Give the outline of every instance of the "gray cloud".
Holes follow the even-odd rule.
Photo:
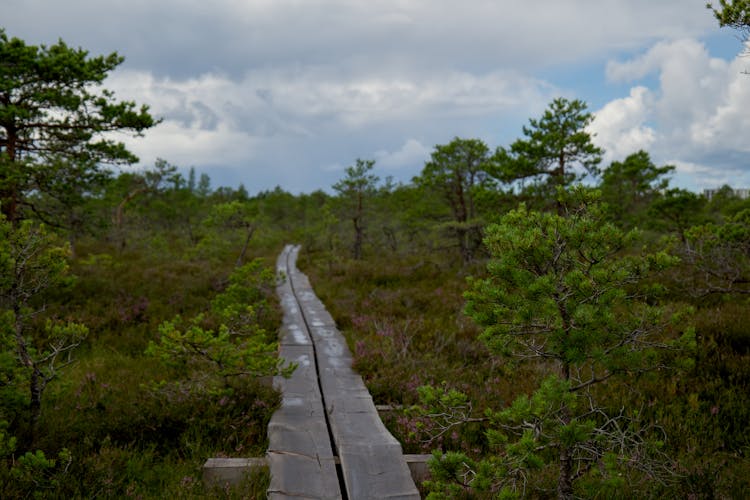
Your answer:
[[[748,127],[734,106],[747,100],[729,86],[697,39],[717,29],[702,0],[539,0],[533,4],[507,1],[389,0],[214,0],[67,0],[4,0],[3,18],[9,35],[23,37],[30,43],[52,43],[59,37],[94,54],[119,51],[127,61],[106,83],[121,97],[148,104],[165,121],[142,138],[127,143],[148,164],[159,156],[184,167],[194,166],[216,177],[214,184],[245,184],[250,190],[282,186],[295,192],[329,187],[357,157],[377,159],[381,177],[392,174],[405,181],[418,172],[431,148],[456,136],[479,137],[494,146],[516,138],[529,117],[537,116],[552,97],[562,94],[578,98],[575,85],[557,85],[554,74],[566,75],[580,65],[601,64],[600,74],[581,74],[579,78],[602,80],[602,86],[630,86],[637,90],[607,98],[599,133],[615,156],[639,145],[653,148],[664,158],[681,158],[671,153],[681,140],[694,140],[693,156],[680,161],[697,165],[720,154],[711,142],[733,151],[741,145],[726,139],[727,130]],[[727,97],[721,102],[698,97],[705,86]],[[659,89],[637,81],[651,74],[666,78]]]
[[[657,39],[700,35],[714,25],[701,0],[632,0],[625,2],[618,0],[539,0],[531,6],[518,2],[502,1],[386,0],[375,2],[360,0],[250,0],[246,1],[142,0],[69,0],[63,3],[46,0],[5,0],[4,19],[12,34],[50,43],[60,36],[72,43],[99,51],[117,50],[128,56],[128,67],[181,78],[208,72],[240,76],[249,68],[272,66],[337,64],[359,71],[377,64],[398,72],[411,68],[450,68],[474,72],[486,72],[509,66],[526,69],[577,61],[584,57],[603,57],[615,51],[636,48]]]

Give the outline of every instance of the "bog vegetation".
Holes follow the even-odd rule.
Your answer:
[[[212,489],[200,481],[200,466],[211,456],[261,456],[266,452],[266,425],[280,397],[264,380],[283,371],[274,353],[280,314],[274,293],[273,260],[286,241],[303,245],[300,263],[348,339],[355,362],[377,403],[391,405],[383,417],[408,453],[433,452],[431,480],[420,487],[431,498],[593,497],[742,498],[750,491],[748,422],[750,418],[750,203],[727,186],[709,198],[670,186],[671,165],[655,165],[645,150],[605,166],[585,127],[592,118],[583,100],[556,99],[507,146],[493,147],[477,139],[458,138],[436,147],[420,174],[407,184],[379,178],[375,161],[357,159],[330,191],[293,195],[280,188],[251,195],[243,188],[214,187],[206,174],[184,174],[165,160],[143,170],[105,168],[137,160],[107,132],[145,133],[159,121],[134,103],[121,102],[99,85],[122,60],[117,54],[96,58],[62,43],[38,48],[0,34],[0,365],[0,487],[4,498],[147,498],[264,497],[268,477],[254,476],[238,489]]]

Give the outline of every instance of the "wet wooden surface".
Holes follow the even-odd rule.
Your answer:
[[[290,378],[276,377],[274,383],[282,394],[281,406],[271,418],[268,429],[269,445],[267,454],[271,476],[268,497],[273,499],[294,498],[314,498],[337,499],[342,498],[322,397],[317,379],[316,359],[312,341],[292,289],[290,279],[294,274],[287,269],[287,260],[297,256],[292,247],[287,247],[279,257],[277,264],[279,273],[286,277],[277,289],[284,312],[283,321],[280,337],[280,356],[287,361],[297,363],[297,368]]]
[[[276,382],[283,393],[282,405],[269,424],[269,456],[272,478],[268,496],[275,498],[289,497],[369,499],[418,499],[419,495],[398,442],[383,425],[372,399],[361,378],[351,367],[351,354],[343,336],[337,329],[333,319],[314,293],[306,276],[295,268],[299,247],[287,246],[278,259],[277,268],[286,278],[278,288],[284,312],[280,351],[283,358],[299,364],[293,376],[286,380],[278,378]],[[339,459],[344,488],[340,488],[334,465],[335,456]]]

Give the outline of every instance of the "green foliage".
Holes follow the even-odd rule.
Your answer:
[[[19,309],[44,289],[66,283],[68,266],[67,261],[68,250],[65,245],[59,244],[57,237],[42,226],[26,221],[16,228],[3,217],[0,221],[0,288],[3,306],[10,309]]]
[[[211,208],[211,212],[204,222],[209,225],[224,228],[246,228],[255,224],[255,220],[258,214],[258,207],[238,200],[234,200],[229,202],[216,204]]]
[[[746,0],[719,0],[719,4],[718,8],[714,7],[713,3],[709,2],[706,6],[713,11],[716,18],[719,22],[720,26],[727,26],[744,31],[750,30],[750,3]]]
[[[420,401],[423,405],[444,408],[457,408],[466,407],[469,403],[466,395],[454,389],[450,389],[446,391],[442,391],[430,386],[422,386],[418,388],[418,393],[420,397]]]
[[[669,181],[665,176],[671,173],[675,167],[670,165],[659,167],[653,164],[648,153],[642,150],[630,155],[622,162],[615,161],[603,171],[601,185],[602,201],[608,204],[607,209],[615,222],[624,227],[644,226],[648,223],[647,212],[650,205],[659,197],[659,193],[667,188]]]
[[[59,487],[61,482],[67,479],[66,475],[72,460],[72,456],[68,450],[64,449],[59,452],[57,459],[47,458],[43,452],[39,450],[33,453],[29,452],[18,458],[17,464],[11,469],[12,478],[20,484],[15,486],[33,493],[34,498],[46,498],[44,491],[53,491]]]
[[[705,197],[708,199],[705,208],[707,219],[716,222],[721,222],[727,217],[731,217],[744,210],[750,208],[750,200],[741,198],[734,189],[728,185],[724,185],[718,189],[712,191],[710,195]]]
[[[426,481],[424,485],[430,492],[426,499],[461,498],[466,497],[474,481],[476,463],[464,454],[457,452],[449,452],[442,454],[436,451],[428,461],[428,466],[432,476],[431,480]]]
[[[634,243],[637,232],[624,233],[613,225],[605,222],[601,207],[593,203],[589,195],[581,192],[581,199],[568,202],[566,216],[530,211],[523,206],[505,215],[500,223],[486,228],[486,243],[493,257],[488,266],[490,277],[480,280],[470,280],[467,311],[485,329],[481,337],[495,352],[514,355],[528,355],[558,361],[564,366],[594,362],[596,372],[602,368],[608,373],[638,369],[642,356],[631,357],[633,344],[640,342],[639,336],[653,334],[662,311],[641,301],[648,298],[631,287],[651,272],[675,264],[677,260],[663,252],[640,256],[619,254]],[[599,373],[594,379],[609,376]]]
[[[380,229],[380,234],[371,231],[369,238],[377,248],[396,256],[413,255],[436,252],[446,253],[455,257],[454,249],[456,238],[453,228],[458,225],[453,222],[449,206],[438,192],[413,184],[392,186],[385,185],[379,190],[374,202],[373,226]]]
[[[257,474],[238,490],[203,487],[199,469],[208,456],[263,455],[267,422],[278,403],[278,393],[249,376],[231,377],[238,371],[254,377],[277,372],[275,334],[280,318],[273,296],[274,274],[255,260],[226,278],[237,258],[237,232],[245,243],[238,262],[248,253],[276,255],[273,238],[296,223],[297,213],[279,208],[292,197],[270,196],[265,205],[249,198],[245,189],[211,188],[207,174],[186,182],[168,162],[159,159],[152,169],[114,175],[104,163],[127,164],[137,160],[111,132],[139,134],[156,123],[146,108],[119,101],[100,84],[123,59],[116,54],[97,58],[59,42],[51,47],[28,45],[0,31],[0,208],[7,217],[0,217],[0,488],[3,498],[87,498],[92,496],[162,498],[166,491],[178,498],[259,498],[265,496],[269,472]],[[142,353],[161,325],[182,357],[178,370]],[[249,248],[248,223],[268,225],[264,248]],[[255,218],[259,208],[268,210],[269,218]],[[217,245],[222,230],[229,245]],[[281,222],[277,230],[266,221]],[[184,349],[202,344],[205,349]]]
[[[452,219],[446,227],[457,240],[463,263],[471,262],[480,242],[480,228],[482,224],[478,217],[477,199],[481,199],[481,193],[494,189],[494,182],[490,176],[495,167],[486,144],[479,139],[461,139],[457,137],[445,145],[437,145],[431,156],[431,160],[426,163],[421,173],[413,182],[423,188],[436,192],[450,208]]]
[[[97,174],[99,162],[132,163],[138,159],[120,142],[116,142],[108,132],[119,131],[137,134],[157,124],[144,105],[138,110],[133,102],[116,101],[112,92],[105,89],[96,91],[108,74],[124,60],[115,53],[105,56],[89,57],[87,50],[70,48],[62,40],[51,46],[32,46],[17,38],[10,38],[0,29],[0,143],[0,205],[4,214],[13,222],[19,218],[20,203],[29,201],[26,197],[35,190],[43,190],[56,181],[52,177],[60,174],[60,169],[84,167],[86,173]]]
[[[226,356],[234,360],[240,352],[244,368],[267,364],[274,373],[276,369],[274,334],[280,318],[273,297],[275,277],[260,261],[253,261],[226,279],[236,257],[236,248],[213,247],[197,253],[195,243],[210,232],[196,224],[213,205],[231,202],[231,191],[222,191],[221,197],[199,198],[188,193],[173,167],[165,163],[153,173],[123,174],[106,183],[102,198],[82,200],[90,210],[102,213],[102,230],[81,236],[77,244],[80,258],[69,262],[78,279],[71,280],[67,248],[50,231],[28,221],[1,225],[2,286],[10,290],[14,266],[11,249],[17,240],[21,249],[31,249],[26,283],[50,284],[28,299],[30,312],[45,306],[46,314],[24,317],[24,329],[35,338],[29,352],[39,358],[56,345],[55,338],[80,336],[86,331],[79,325],[85,321],[91,330],[78,354],[87,370],[71,364],[64,378],[56,377],[46,390],[32,447],[27,437],[30,391],[21,389],[31,380],[26,369],[17,362],[13,329],[17,323],[12,310],[2,312],[2,350],[0,354],[0,420],[7,421],[0,442],[9,455],[0,457],[0,487],[5,498],[23,498],[36,488],[31,482],[14,479],[14,460],[28,452],[55,459],[55,466],[35,475],[45,485],[37,489],[43,497],[81,498],[100,491],[110,497],[141,496],[151,498],[162,497],[165,489],[182,498],[211,497],[221,498],[264,497],[268,477],[254,479],[241,491],[212,490],[202,485],[199,468],[209,456],[263,455],[267,422],[278,402],[278,394],[245,377],[220,378],[216,362],[191,359],[175,370],[142,355],[144,349],[161,324],[178,315],[186,319],[203,315],[204,323],[194,323],[199,330],[216,333],[228,330],[233,347]],[[54,249],[48,262],[60,264],[57,275],[43,261],[42,242]],[[68,467],[56,457],[63,447],[70,449],[72,460]],[[235,346],[254,338],[258,348],[240,350]],[[58,357],[62,364],[69,362],[67,351]],[[121,225],[109,229],[112,221]]]
[[[72,359],[71,353],[89,333],[85,326],[71,321],[63,322],[47,318],[46,323],[40,324],[42,318],[38,311],[44,309],[44,303],[40,301],[42,295],[52,289],[69,283],[67,256],[68,252],[66,246],[60,245],[55,236],[31,221],[23,221],[15,228],[0,215],[0,322],[0,345],[4,350],[0,367],[0,374],[6,394],[17,393],[10,400],[18,400],[18,394],[25,392],[28,397],[28,439],[33,442],[37,422],[41,413],[42,396],[47,386]]]
[[[3,420],[4,421],[0,421],[0,460],[3,460],[10,456],[15,452],[17,444],[17,438],[13,436],[8,433],[8,422]]]
[[[750,290],[747,286],[750,281],[750,210],[745,209],[731,217],[722,224],[709,223],[692,227],[685,233],[685,243],[680,249],[686,264],[693,267],[697,272],[684,274],[684,285],[691,295],[704,296],[712,294],[749,294]]]
[[[634,281],[606,291],[604,304],[613,304],[609,317],[646,328],[652,318],[658,321],[646,332],[645,352],[623,350],[605,364],[615,373],[603,383],[596,382],[577,391],[569,426],[556,426],[534,417],[525,422],[497,416],[521,396],[533,401],[536,391],[557,367],[554,363],[488,355],[488,348],[477,340],[477,327],[461,315],[466,271],[456,265],[454,254],[446,253],[436,223],[451,216],[443,200],[430,191],[408,184],[378,191],[372,221],[389,220],[394,238],[381,241],[381,252],[367,255],[365,262],[355,263],[345,258],[347,251],[340,245],[325,246],[322,239],[312,239],[300,262],[349,341],[356,365],[377,403],[396,405],[396,409],[381,414],[408,453],[438,448],[445,452],[460,453],[473,460],[471,488],[435,484],[430,490],[433,495],[479,498],[518,494],[548,496],[553,495],[560,456],[553,444],[558,441],[573,442],[593,436],[581,449],[591,446],[592,454],[573,454],[583,473],[575,482],[575,494],[585,497],[629,498],[715,495],[740,496],[747,475],[746,440],[747,376],[746,305],[740,294],[696,302],[695,317],[680,304],[689,298],[675,286],[675,279],[701,276],[682,254],[682,262],[653,246],[667,226],[657,226],[647,235],[646,252],[641,250],[641,232],[624,231],[601,206],[585,201],[585,192],[561,197],[562,217],[586,206],[594,209],[597,221],[609,228],[579,232],[581,242],[611,230],[622,237],[621,245],[601,246],[606,258],[590,272],[602,276],[632,272]],[[532,262],[548,246],[529,236],[516,254]],[[602,281],[587,280],[586,269],[570,276],[568,286],[591,291]],[[582,308],[578,316],[592,327],[594,341],[608,336],[593,329],[600,311]],[[713,207],[716,226],[741,210],[734,203],[732,208]],[[431,441],[441,428],[436,424],[441,416],[452,416],[457,426]],[[442,397],[453,390],[466,396],[466,405],[457,400],[455,406],[441,406]],[[633,444],[623,454],[609,451],[615,436]],[[422,404],[419,387],[432,385],[431,405]],[[605,377],[603,366],[600,371],[572,370],[575,376]],[[319,224],[335,242],[340,234],[334,224]],[[491,272],[469,267],[476,281],[489,278]],[[534,425],[549,432],[550,438],[527,433]],[[515,444],[516,465],[507,458],[507,448]],[[598,410],[587,416],[590,394]],[[696,331],[683,327],[687,321],[696,321]],[[595,465],[587,469],[583,464],[593,456]],[[676,250],[680,242],[671,241],[668,251]],[[574,261],[575,250],[563,256]],[[585,356],[586,349],[580,348],[575,356]],[[304,224],[314,220],[307,211]],[[571,233],[564,223],[558,231]],[[625,463],[630,456],[645,458]],[[582,333],[580,346],[588,345]],[[643,312],[643,325],[636,321]],[[623,270],[612,263],[623,262]]]
[[[194,207],[188,206],[183,207],[184,212],[177,211],[173,200],[185,191],[179,188],[182,180],[180,175],[176,173],[177,167],[161,159],[157,159],[153,167],[138,173],[119,175],[108,187],[108,195],[113,198],[112,203],[116,205],[112,220],[114,236],[122,249],[127,245],[126,232],[132,234],[134,230],[127,231],[128,214],[134,201],[141,199],[145,209],[147,218],[159,220],[158,226],[164,230],[178,223],[179,219],[186,214],[189,218]],[[145,221],[141,220],[133,221],[138,225],[143,226]]]
[[[224,292],[216,296],[212,303],[212,318],[200,314],[194,317],[185,326],[180,316],[159,326],[160,342],[150,342],[146,352],[173,366],[185,367],[190,375],[195,370],[203,376],[212,370],[225,381],[232,377],[243,376],[261,377],[275,375],[281,368],[276,353],[277,344],[261,326],[260,316],[267,307],[265,296],[268,292],[261,287],[269,288],[274,278],[271,270],[263,268],[261,260],[256,260],[237,269],[230,277],[230,284]],[[219,323],[215,329],[208,329],[204,324]],[[283,372],[287,373],[294,368],[287,367]],[[214,368],[206,368],[206,363]]]
[[[641,255],[624,255],[638,237],[635,231],[625,233],[606,221],[602,209],[596,202],[596,195],[581,188],[568,193],[558,193],[565,215],[529,211],[523,205],[505,215],[499,224],[487,227],[485,241],[492,256],[488,266],[488,278],[471,280],[466,311],[484,328],[481,338],[494,353],[525,359],[538,359],[557,374],[547,378],[531,396],[522,395],[507,409],[493,416],[500,430],[490,433],[491,444],[502,444],[504,468],[514,471],[559,462],[558,496],[567,497],[572,494],[573,464],[585,472],[603,459],[607,451],[616,449],[624,464],[640,453],[638,432],[623,432],[623,414],[613,416],[596,402],[594,386],[616,376],[639,374],[658,368],[661,363],[657,350],[690,345],[692,337],[689,331],[682,338],[669,339],[662,333],[679,318],[651,304],[653,288],[647,294],[639,290],[639,284],[651,273],[676,264],[676,259],[663,252]],[[645,458],[638,458],[632,464],[638,467]],[[654,466],[643,467],[657,475]],[[557,452],[540,454],[544,450]]]
[[[210,456],[262,455],[266,448],[265,430],[279,396],[256,378],[276,371],[274,336],[280,318],[273,299],[274,277],[254,256],[275,257],[282,242],[301,241],[306,251],[300,260],[349,341],[356,365],[376,401],[394,406],[382,416],[408,453],[436,449],[426,492],[432,498],[511,498],[553,495],[565,461],[575,466],[574,494],[581,497],[746,497],[748,492],[749,344],[747,332],[747,203],[725,188],[708,201],[689,192],[665,189],[670,166],[656,167],[642,150],[605,170],[600,187],[607,212],[583,189],[555,193],[557,187],[597,173],[600,154],[585,130],[591,118],[583,102],[556,99],[542,116],[523,129],[524,138],[490,156],[482,141],[459,139],[437,147],[421,176],[404,185],[377,181],[371,161],[357,160],[331,196],[321,191],[295,196],[278,188],[250,197],[244,188],[212,187],[208,175],[193,172],[185,179],[164,159],[147,171],[112,174],[101,162],[128,163],[135,157],[106,133],[115,129],[138,134],[154,123],[146,109],[119,102],[99,84],[122,60],[117,54],[95,58],[59,43],[50,47],[30,47],[1,33],[0,91],[24,97],[32,106],[25,110],[18,101],[0,104],[0,202],[13,223],[0,223],[0,490],[6,498],[164,497],[189,498],[262,498],[269,472],[261,472],[238,491],[202,486],[199,467]],[[669,242],[682,261],[660,251],[641,252],[635,226],[646,227],[649,243],[670,231],[682,237]],[[33,444],[28,437],[33,373],[45,388]],[[741,22],[744,2],[721,2],[722,24]],[[50,103],[41,103],[29,82],[41,71]],[[10,120],[34,120],[43,128],[8,134]],[[682,301],[694,300],[696,330],[687,329]],[[57,376],[78,343],[77,362]],[[31,365],[20,362],[18,345],[25,345]],[[527,207],[547,209],[557,200],[556,217]],[[352,239],[362,260],[350,260]],[[56,353],[55,362],[28,368]],[[456,262],[455,246],[462,248],[463,266]],[[467,273],[473,283],[463,303]],[[62,130],[66,124],[76,125],[81,133]],[[508,193],[499,190],[496,180],[508,183]],[[148,343],[156,356],[143,356]],[[21,219],[34,217],[47,227]]]
[[[417,251],[413,254],[405,253],[396,258],[389,251],[368,258],[363,264],[345,259],[335,264],[330,272],[324,253],[302,252],[299,263],[316,287],[316,292],[336,319],[337,324],[347,338],[354,358],[354,367],[362,376],[376,403],[402,405],[408,409],[382,413],[385,423],[401,441],[406,453],[425,453],[436,447],[473,452],[483,448],[485,440],[481,421],[458,425],[441,435],[435,420],[423,417],[433,409],[420,406],[419,387],[426,385],[439,386],[446,380],[449,388],[464,393],[473,404],[472,416],[481,417],[486,406],[509,398],[514,392],[513,383],[507,383],[503,377],[508,376],[521,387],[529,385],[528,372],[522,369],[514,372],[488,358],[486,348],[476,341],[477,330],[471,321],[461,315],[464,275],[453,254],[427,254]]]
[[[530,119],[529,126],[523,126],[523,134],[527,139],[517,139],[509,148],[498,148],[496,155],[498,166],[498,178],[502,181],[508,183],[526,179],[538,184],[546,182],[548,186],[542,194],[554,196],[554,186],[567,186],[582,179],[586,175],[595,176],[599,174],[598,165],[601,160],[602,150],[593,144],[590,133],[585,130],[593,118],[587,111],[587,105],[581,100],[570,100],[563,98],[555,98],[540,119]]]
[[[247,200],[234,200],[212,206],[209,214],[203,224],[217,233],[213,237],[204,238],[201,242],[201,246],[213,248],[222,245],[237,245],[232,233],[236,230],[240,230],[241,248],[236,261],[238,267],[243,264],[251,240],[260,223],[259,206],[258,202],[253,203]]]
[[[668,190],[660,197],[654,201],[649,209],[648,213],[652,218],[652,224],[659,229],[669,231],[677,234],[684,243],[685,234],[689,228],[701,222],[704,217],[703,210],[706,203],[705,198],[684,189],[675,188]]]
[[[359,196],[373,193],[379,178],[369,172],[374,168],[375,160],[364,160],[358,158],[354,166],[347,167],[345,171],[346,176],[338,182],[334,184],[333,188],[340,194],[345,196],[352,195],[353,197],[348,200],[350,204],[349,208],[355,208],[359,203]]]
[[[79,372],[84,378],[70,390],[54,395],[55,414],[46,414],[41,426],[50,433],[48,440],[40,444],[51,450],[58,450],[61,445],[69,447],[72,462],[55,459],[55,466],[35,478],[45,482],[47,490],[41,490],[28,481],[19,482],[10,463],[0,463],[0,482],[5,498],[20,498],[37,489],[44,498],[89,498],[93,492],[113,498],[140,496],[147,498],[163,498],[166,491],[178,498],[264,498],[268,483],[267,471],[252,476],[247,483],[234,490],[214,489],[201,481],[201,466],[209,456],[262,456],[266,448],[265,431],[271,414],[279,400],[271,389],[248,383],[233,385],[231,393],[209,395],[184,388],[171,392],[153,392],[146,387],[155,369],[138,360],[119,356],[111,358],[102,350],[93,365],[86,361]],[[49,451],[45,456],[57,456],[59,451]],[[98,365],[99,373],[87,371]],[[33,470],[26,477],[30,481]]]
[[[427,436],[424,440],[425,444],[432,445],[441,441],[445,441],[449,432],[455,433],[457,427],[466,425],[472,422],[482,422],[487,419],[473,417],[473,405],[466,394],[448,386],[445,382],[439,388],[428,385],[417,388],[419,399],[419,405],[410,409],[408,413],[415,414],[419,418],[417,427],[421,434]]]
[[[278,394],[246,378],[236,382],[215,381],[194,371],[191,381],[132,350],[133,357],[116,353],[124,343],[120,336],[151,336],[148,327],[178,306],[189,316],[198,315],[197,308],[218,323],[218,312],[231,308],[236,300],[262,298],[249,316],[256,325],[274,332],[278,317],[274,304],[263,303],[274,284],[272,273],[258,262],[248,266],[220,286],[228,293],[208,310],[207,296],[217,293],[211,286],[215,270],[208,266],[175,261],[175,256],[155,254],[137,256],[126,253],[117,255],[99,254],[74,267],[84,271],[75,284],[74,303],[66,306],[73,317],[89,314],[96,319],[92,346],[83,350],[81,362],[71,366],[66,377],[49,387],[37,432],[37,448],[48,457],[56,457],[62,446],[70,449],[73,459],[64,475],[60,460],[41,477],[50,488],[39,492],[45,497],[81,498],[91,496],[92,492],[104,492],[111,497],[140,496],[157,499],[167,490],[179,498],[262,498],[265,494],[268,476],[255,478],[239,490],[214,490],[201,484],[200,466],[212,456],[262,455],[267,445],[265,438],[267,422],[278,402]],[[33,487],[12,478],[12,461],[0,459],[0,486],[6,498],[23,498]],[[10,420],[16,413],[12,411],[12,399],[2,395],[3,409]],[[123,291],[148,300],[119,304]],[[8,428],[8,437],[19,431],[15,418]],[[16,457],[25,454],[28,447],[16,444]],[[179,251],[180,245],[172,244],[167,251]],[[155,388],[155,380],[167,381]],[[219,268],[230,268],[225,261]],[[201,301],[191,295],[199,293]],[[241,322],[231,328],[241,328]]]
[[[67,229],[71,246],[71,251],[75,251],[74,242],[84,235],[93,233],[101,228],[102,221],[98,218],[94,204],[88,201],[103,195],[107,182],[111,182],[112,172],[98,168],[92,164],[55,159],[45,163],[45,175],[36,177],[38,188],[28,195],[27,200],[33,208],[34,216],[51,227]]]
[[[352,257],[356,260],[361,260],[366,229],[365,215],[368,207],[369,199],[374,196],[378,177],[370,173],[376,161],[357,159],[355,165],[346,168],[346,177],[333,185],[333,189],[338,192],[343,217],[351,220],[353,224],[354,236],[352,247]]]

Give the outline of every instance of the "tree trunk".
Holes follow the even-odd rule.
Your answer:
[[[571,448],[561,443],[560,454],[560,463],[558,481],[557,487],[558,499],[563,500],[568,500],[573,498],[573,458],[571,455]],[[566,426],[570,424],[571,420],[570,410],[566,403],[561,410],[561,415],[562,423]],[[566,381],[570,381],[571,375],[571,368],[569,362],[563,362],[561,369],[562,376]],[[569,321],[566,307],[561,307],[563,321],[566,326],[566,332]]]
[[[9,188],[0,192],[0,207],[7,220],[15,226],[17,222],[17,199],[18,197],[16,187],[11,185]]]
[[[6,173],[3,177],[0,177],[0,183],[5,185],[4,189],[0,192],[0,209],[10,223],[15,227],[17,222],[18,215],[17,210],[19,198],[19,192],[18,181],[13,178],[15,172],[16,176],[19,173],[14,171],[18,166],[14,164],[16,160],[16,152],[17,132],[15,126],[5,126],[6,134],[6,139],[5,143],[6,149],[6,158],[7,164],[2,166]]]
[[[465,228],[457,228],[456,231],[463,265],[468,265],[473,259],[473,252],[471,246],[469,230]]]
[[[357,193],[357,202],[356,213],[352,219],[355,232],[355,239],[353,249],[353,258],[356,260],[360,260],[362,256],[363,232],[364,230],[362,225],[363,209],[363,195],[361,191]]]
[[[115,234],[115,239],[119,244],[120,250],[124,250],[126,246],[126,239],[122,227],[124,220],[124,210],[126,205],[137,196],[143,192],[147,191],[148,187],[140,187],[128,193],[122,201],[117,206],[113,215],[113,222]]]
[[[557,486],[557,495],[559,500],[569,500],[573,498],[573,486],[572,482],[573,470],[573,461],[570,453],[570,449],[566,446],[562,446],[560,452],[560,468]],[[565,420],[567,420],[566,425],[569,424],[569,416],[565,416]]]
[[[77,258],[77,249],[76,244],[77,240],[76,236],[72,230],[71,230],[69,234],[69,236],[70,258],[74,260]]]
[[[17,297],[11,297],[14,304],[13,310],[15,318],[14,327],[15,331],[16,351],[17,356],[23,367],[30,370],[29,387],[30,402],[29,407],[29,413],[28,443],[32,445],[36,436],[36,427],[41,414],[41,401],[42,391],[44,387],[42,378],[31,356],[26,340],[23,335],[24,329],[23,317],[21,313],[21,306]]]
[[[29,407],[30,413],[29,442],[33,444],[37,434],[37,428],[41,413],[41,403],[43,387],[43,380],[39,378],[41,375],[35,367],[31,374],[29,386],[30,390],[30,403]]]
[[[363,229],[360,222],[360,218],[356,216],[353,220],[355,235],[355,239],[353,249],[353,258],[356,260],[360,260],[362,255]]]
[[[390,249],[394,253],[396,253],[398,249],[398,240],[395,232],[392,228],[384,227],[383,232],[386,238],[386,241]]]
[[[243,264],[248,247],[255,230],[255,226],[247,226],[247,233],[246,238],[244,242],[243,247],[239,255],[235,264],[235,267],[239,267]]]
[[[139,187],[132,191],[127,194],[123,200],[119,203],[117,207],[113,218],[113,222],[116,228],[120,229],[123,223],[124,215],[124,209],[127,204],[137,196],[142,193],[148,190],[148,187]]]
[[[563,150],[559,151],[558,166],[553,172],[553,174],[556,178],[555,186],[565,186],[565,154]],[[564,202],[557,198],[557,193],[552,193],[556,198],[556,204],[557,214],[560,216],[565,216],[565,209]]]
[[[78,235],[84,231],[78,231],[82,224],[74,217],[69,217],[69,230],[68,237],[70,248],[70,255],[72,259],[77,259],[77,247]]]

